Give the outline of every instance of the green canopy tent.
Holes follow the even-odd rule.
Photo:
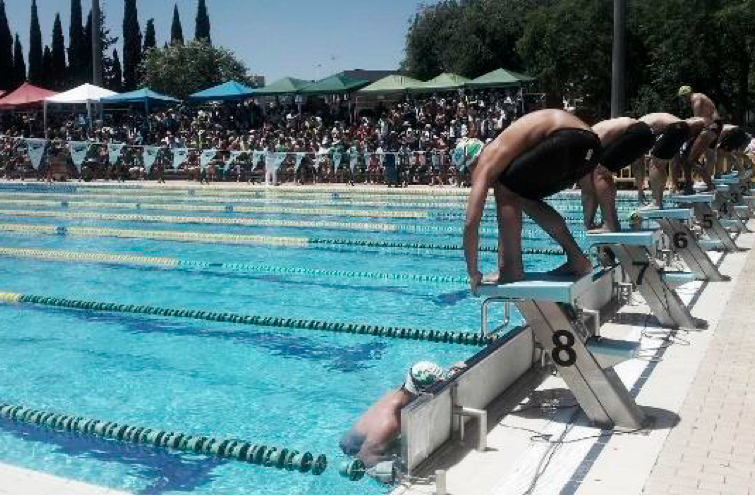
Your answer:
[[[412,92],[421,93],[426,93],[442,91],[452,91],[463,87],[471,80],[467,78],[453,73],[443,73],[427,82],[422,83],[411,89]]]
[[[307,85],[298,91],[305,95],[324,95],[350,93],[360,89],[370,84],[369,80],[352,79],[341,74],[337,74]]]
[[[421,81],[406,76],[398,75],[391,75],[377,81],[358,91],[358,95],[362,96],[399,93],[407,92],[408,91],[423,84]]]
[[[310,81],[288,77],[279,80],[255,91],[255,96],[276,96],[296,93],[303,88],[313,83]]]
[[[536,79],[530,76],[500,68],[483,75],[467,83],[466,86],[470,88],[489,88],[513,86],[520,86],[526,83],[534,81]]]

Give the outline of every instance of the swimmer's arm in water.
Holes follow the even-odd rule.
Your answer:
[[[388,448],[398,435],[400,431],[400,425],[397,419],[391,421],[381,422],[381,425],[374,428],[369,432],[357,456],[357,458],[364,462],[365,466],[371,467],[382,461],[391,459],[391,454],[387,452]]]

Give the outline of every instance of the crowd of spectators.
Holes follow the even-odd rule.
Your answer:
[[[396,186],[412,184],[461,185],[466,178],[452,163],[451,152],[460,138],[475,137],[485,142],[493,139],[523,112],[522,101],[515,91],[487,90],[475,92],[464,91],[432,96],[408,96],[397,101],[380,103],[374,108],[356,109],[343,98],[311,99],[305,103],[294,100],[213,104],[202,107],[186,105],[156,110],[147,115],[136,110],[107,110],[91,129],[85,115],[53,113],[48,117],[47,136],[51,141],[42,169],[48,169],[47,177],[51,179],[55,162],[66,162],[68,174],[83,179],[165,179],[166,175],[181,176],[208,182],[218,180],[251,181],[266,176],[267,181],[387,183]],[[5,114],[0,119],[0,133],[3,137],[0,159],[4,178],[29,177],[37,172],[30,169],[23,138],[45,136],[41,113]],[[93,144],[80,174],[72,166],[65,142],[90,140]],[[142,163],[142,146],[158,146],[162,149],[152,170],[146,175]],[[280,168],[271,171],[254,151],[286,154]],[[190,150],[187,161],[175,172],[172,168],[171,149],[186,148]],[[126,143],[116,164],[109,164],[106,144]],[[199,167],[201,150],[215,149],[219,152],[206,167]],[[240,155],[231,163],[229,158],[232,151],[249,152]]]

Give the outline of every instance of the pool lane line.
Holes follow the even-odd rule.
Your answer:
[[[215,268],[254,273],[281,274],[333,277],[344,277],[383,280],[411,281],[432,283],[451,284],[468,284],[468,277],[461,277],[414,274],[397,274],[362,271],[356,271],[313,269],[294,267],[284,267],[264,265],[238,264],[201,261],[182,260],[165,257],[151,257],[131,255],[124,255],[116,253],[92,253],[55,250],[27,249],[0,247],[0,256],[55,261],[87,262],[109,264],[143,265],[190,269],[211,269]]]
[[[423,219],[434,218],[429,212],[413,211],[352,210],[323,208],[284,208],[261,206],[215,205],[191,205],[156,203],[126,202],[99,202],[73,201],[0,200],[0,204],[46,207],[77,207],[123,209],[140,209],[178,211],[232,212],[313,216],[326,216],[382,218]]]
[[[436,203],[411,201],[403,202],[376,201],[360,199],[343,199],[328,197],[319,198],[305,197],[300,198],[268,197],[255,196],[246,198],[240,197],[209,195],[189,195],[179,196],[154,194],[152,195],[142,195],[137,198],[130,194],[132,200],[146,201],[175,200],[175,202],[218,203],[234,204],[249,203],[257,203],[284,205],[316,205],[350,207],[412,208],[435,209],[465,209],[466,201],[450,203]],[[111,194],[110,192],[57,194],[34,192],[28,193],[0,193],[0,200],[11,200],[16,199],[25,200],[68,201],[77,200],[95,200],[120,201],[124,200],[124,194]],[[560,211],[582,211],[581,205],[559,206]],[[633,205],[617,206],[620,211],[634,209]],[[490,200],[486,206],[493,207],[494,203]]]
[[[70,415],[54,413],[22,406],[15,406],[0,402],[0,416],[16,423],[36,426],[41,428],[118,441],[131,444],[151,446],[156,448],[180,451],[193,454],[211,456],[244,462],[264,467],[321,475],[327,468],[327,458],[324,454],[314,455],[309,452],[301,452],[292,449],[258,444],[236,439],[225,439],[208,436],[195,436],[169,431],[134,426]]]
[[[238,218],[216,217],[166,216],[135,214],[116,214],[112,213],[29,210],[0,210],[0,216],[21,217],[53,218],[74,220],[79,219],[124,222],[225,225],[237,226],[260,227],[307,228],[331,230],[346,230],[376,232],[388,232],[406,234],[428,234],[463,235],[463,228],[454,226],[417,226],[381,223],[339,222],[329,221],[301,221],[280,219]],[[545,234],[543,230],[522,229],[522,236],[535,236],[538,240]],[[497,228],[480,228],[480,234],[486,237],[497,237],[498,232]],[[581,232],[575,232],[574,237],[585,237],[587,233]]]
[[[101,302],[59,298],[3,292],[0,296],[0,302],[12,304],[27,304],[83,310],[160,316],[229,323],[255,326],[364,335],[396,339],[437,342],[451,344],[479,346],[493,342],[494,337],[483,337],[480,333],[415,329],[398,327],[336,322],[328,322],[316,320],[244,315],[228,313],[207,312],[203,311]]]
[[[57,226],[53,225],[0,223],[0,231],[28,234],[38,234],[93,237],[113,237],[129,239],[147,239],[168,241],[273,246],[304,248],[340,246],[379,249],[395,249],[453,251],[461,253],[463,249],[462,245],[450,244],[410,243],[353,239],[269,236],[163,230],[142,230],[71,226]],[[522,254],[549,255],[564,255],[563,249],[523,249]],[[498,246],[480,246],[478,252],[498,253]]]
[[[232,205],[205,205],[163,204],[127,202],[107,202],[20,200],[0,200],[0,205],[36,207],[59,207],[68,208],[72,207],[141,210],[154,210],[184,212],[205,212],[250,213],[288,215],[381,218],[447,221],[461,221],[465,216],[464,212],[397,211],[363,210],[348,210],[328,208],[304,208],[298,209],[283,207],[244,206]],[[561,216],[566,222],[583,223],[583,217]],[[498,220],[495,212],[489,212],[482,215],[482,219],[488,221]]]

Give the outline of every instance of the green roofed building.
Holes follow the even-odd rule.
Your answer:
[[[279,80],[255,91],[255,96],[275,96],[298,93],[303,88],[313,83],[310,81],[288,77]]]
[[[467,83],[466,87],[475,88],[488,88],[512,86],[518,86],[536,80],[533,77],[504,69],[500,68],[483,75]]]
[[[323,95],[349,93],[353,92],[365,87],[370,84],[370,80],[357,79],[353,79],[346,76],[342,73],[339,73],[308,85],[299,90],[299,93],[306,95]]]
[[[364,88],[358,91],[359,95],[374,95],[400,93],[406,92],[414,88],[419,87],[423,84],[421,81],[405,76],[399,75],[390,75],[375,82]]]
[[[470,82],[470,79],[453,73],[444,73],[424,83],[422,83],[410,91],[420,93],[424,92],[424,93],[440,91],[452,91],[463,87]]]

